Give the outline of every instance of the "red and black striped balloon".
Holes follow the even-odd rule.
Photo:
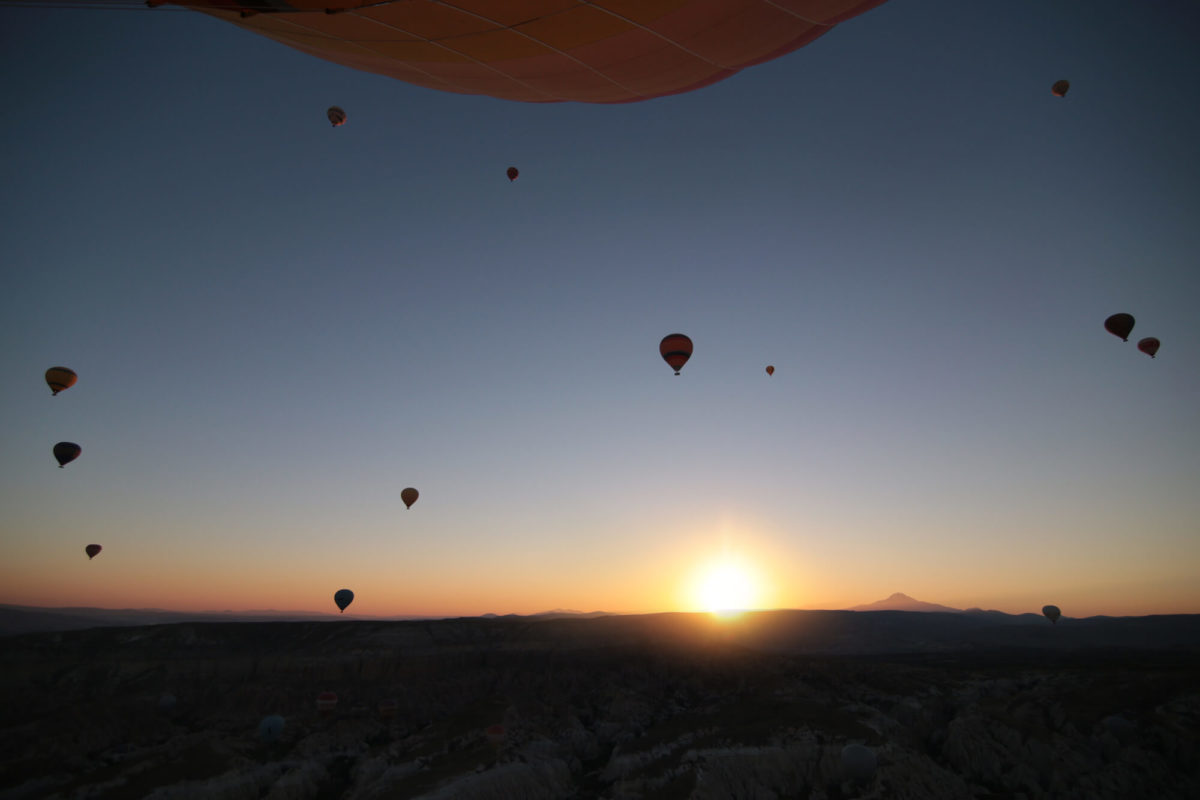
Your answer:
[[[679,375],[682,368],[689,359],[693,351],[693,343],[689,337],[680,333],[675,333],[664,337],[660,343],[660,354],[669,366],[675,370],[675,375]]]

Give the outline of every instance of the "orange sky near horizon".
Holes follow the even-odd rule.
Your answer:
[[[587,612],[642,613],[706,610],[697,589],[707,570],[730,564],[743,570],[754,588],[753,608],[837,609],[874,602],[898,591],[917,599],[962,609],[977,607],[1013,613],[1038,612],[1045,603],[1057,603],[1068,617],[1200,613],[1200,592],[1183,562],[1175,576],[1137,576],[1100,583],[1089,573],[1064,577],[1052,564],[1011,564],[1007,581],[994,567],[985,582],[969,574],[944,574],[936,561],[923,573],[904,575],[889,574],[888,561],[831,569],[814,559],[795,559],[767,538],[725,531],[703,536],[659,536],[639,552],[614,556],[584,549],[571,569],[564,569],[559,554],[545,553],[545,567],[512,574],[486,553],[453,563],[453,549],[434,548],[398,569],[384,546],[374,553],[348,552],[331,546],[314,562],[310,553],[294,558],[251,546],[236,556],[195,546],[170,554],[167,549],[139,544],[132,552],[111,545],[90,562],[82,552],[31,551],[25,558],[0,565],[0,603],[54,607],[155,608],[182,611],[264,610],[337,613],[331,595],[339,588],[352,588],[356,598],[346,613],[367,616],[474,616],[489,613],[533,614],[558,608]]]

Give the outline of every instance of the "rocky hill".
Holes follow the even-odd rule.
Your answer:
[[[726,621],[695,613],[586,618],[509,618],[398,622],[193,623],[12,636],[0,653],[0,798],[351,798],[825,798],[1200,798],[1200,617],[1077,620],[1060,625],[995,623],[965,613],[848,612],[761,612]],[[852,741],[869,746],[879,765],[869,780],[855,784],[843,770],[839,753]],[[278,736],[260,734],[260,721],[269,714],[284,717]],[[316,700],[321,691],[337,692],[336,708],[319,713]]]

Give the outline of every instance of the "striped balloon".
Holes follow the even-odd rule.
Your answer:
[[[45,381],[52,390],[52,395],[55,395],[61,391],[71,387],[77,382],[77,374],[72,370],[66,367],[56,366],[47,370],[45,374]]]
[[[679,375],[682,368],[689,359],[693,351],[693,344],[691,339],[683,334],[675,333],[664,337],[660,343],[660,353],[662,357],[671,368],[675,370],[675,375]]]

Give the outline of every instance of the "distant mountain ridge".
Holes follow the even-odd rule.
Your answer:
[[[254,623],[262,622],[387,621],[439,620],[457,618],[453,615],[405,615],[369,616],[308,611],[281,611],[272,609],[241,611],[216,611],[186,612],[153,608],[131,609],[110,609],[91,607],[36,607],[0,604],[0,636],[28,633],[80,630],[103,627],[128,627],[205,622]],[[591,618],[609,616],[610,612],[599,611],[583,612],[567,609],[554,609],[529,615],[508,614],[504,615],[489,614],[479,615],[482,619],[526,618],[543,619],[566,618]]]
[[[0,636],[28,633],[80,630],[101,627],[124,627],[204,622],[231,622],[244,623],[267,622],[375,621],[436,620],[459,618],[452,615],[412,615],[368,616],[307,611],[283,611],[268,609],[243,611],[219,610],[188,612],[154,608],[126,609],[110,609],[91,607],[34,607],[0,603]],[[938,604],[918,600],[898,591],[886,599],[845,609],[858,612],[885,611],[945,612],[968,615],[986,615],[998,622],[1019,622],[1025,615],[1009,615],[1002,612],[971,609],[965,611]],[[559,618],[584,619],[613,616],[614,612],[597,611],[583,612],[574,609],[556,608],[528,615],[491,613],[479,615],[479,619],[526,619],[547,620]]]
[[[0,604],[0,636],[24,633],[79,630],[102,627],[124,627],[201,622],[249,622],[326,621],[337,619],[383,619],[401,621],[443,618],[417,615],[400,615],[382,618],[304,611],[291,612],[274,610],[185,612],[162,609],[110,609],[91,607],[35,607],[5,604]]]
[[[903,593],[897,592],[887,598],[873,603],[855,606],[846,610],[853,611],[877,611],[894,610],[903,611],[963,613],[962,610],[938,604],[917,600]]]
[[[348,613],[343,615],[331,612],[262,610],[185,612],[154,608],[132,609],[109,609],[90,607],[36,607],[0,604],[0,636],[29,633],[79,630],[102,627],[126,627],[205,622],[231,622],[235,623],[360,621],[367,622],[461,619],[528,619],[532,620],[589,619],[618,615],[613,612],[598,611],[584,612],[572,609],[558,608],[526,615],[489,613],[471,617],[424,615],[365,616]],[[1034,613],[1014,615],[974,608],[965,611],[947,606],[918,600],[898,591],[882,600],[849,608],[843,611],[864,612],[891,611],[951,613],[962,616],[986,618],[995,623],[1014,624],[1039,619],[1041,615]]]

